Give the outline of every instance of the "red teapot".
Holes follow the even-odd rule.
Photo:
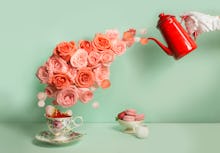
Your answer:
[[[195,42],[186,31],[182,26],[176,19],[175,16],[171,15],[166,15],[163,13],[162,12],[159,16],[159,18],[160,18],[158,22],[157,27],[160,31],[164,38],[168,46],[167,48],[165,45],[164,45],[158,40],[156,38],[150,37],[147,39],[155,41],[168,55],[172,56],[177,60],[181,58],[186,55],[192,51],[197,48],[197,46]]]

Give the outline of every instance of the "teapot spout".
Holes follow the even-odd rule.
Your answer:
[[[149,37],[148,40],[152,40],[158,44],[161,48],[161,49],[167,53],[168,55],[172,56],[173,55],[170,49],[161,43],[160,41],[155,38],[151,37]]]

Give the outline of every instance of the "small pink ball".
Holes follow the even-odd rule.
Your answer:
[[[41,100],[39,101],[38,102],[38,106],[40,107],[44,107],[45,105],[45,101]]]
[[[47,94],[43,92],[39,92],[37,95],[38,100],[42,100],[45,101],[47,97]]]
[[[96,109],[99,107],[99,103],[98,102],[94,102],[92,105],[93,108]]]

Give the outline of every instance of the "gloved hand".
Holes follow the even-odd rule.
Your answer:
[[[218,16],[213,16],[205,14],[198,12],[187,12],[180,15],[180,16],[185,23],[186,28],[189,34],[194,36],[195,39],[199,34],[200,34],[204,32],[208,32],[218,30],[220,30],[220,17]]]

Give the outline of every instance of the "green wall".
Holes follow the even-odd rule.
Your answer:
[[[90,1],[82,0],[77,1],[71,0],[20,0],[18,1],[6,0],[0,2],[0,67],[1,71],[0,76],[0,121],[10,122],[11,121],[24,122],[43,121],[43,116],[44,110],[37,107],[37,99],[35,95],[45,87],[40,84],[35,75],[37,68],[47,60],[56,44],[61,41],[65,41],[93,38],[94,34],[98,32],[104,32],[106,29],[117,28],[122,32],[131,27],[139,29],[145,27],[148,29],[148,36],[154,36],[162,40],[162,38],[155,26],[158,19],[158,14],[162,12],[173,14],[177,16],[183,12],[192,10],[209,13],[215,15],[220,15],[219,0],[208,1],[194,0],[195,1],[177,0],[173,1],[167,0],[137,0],[133,1],[123,0],[94,0]],[[75,115],[83,115],[87,122],[114,122],[114,118],[116,114],[126,108],[135,108],[140,112],[145,113],[147,122],[220,122],[220,32],[204,33],[197,39],[198,49],[177,62],[171,57],[167,56],[161,49],[151,41],[147,46],[135,45],[127,50],[126,54],[117,58],[111,68],[111,79],[112,85],[110,89],[96,91],[94,100],[100,102],[100,106],[97,110],[92,108],[92,102],[86,105],[79,103],[72,108]]]

